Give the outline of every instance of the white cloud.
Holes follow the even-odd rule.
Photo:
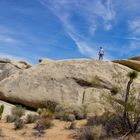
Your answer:
[[[119,29],[117,34],[121,34],[118,32],[124,30],[128,33],[128,29],[126,27],[125,22],[129,20],[129,28],[130,33],[121,35],[119,36],[117,41],[109,45],[113,48],[109,53],[106,53],[107,58],[112,58],[111,53],[118,52],[122,50],[127,54],[132,50],[137,50],[140,39],[140,18],[136,17],[140,7],[139,4],[139,0],[133,0],[135,1],[129,0],[96,0],[79,0],[81,1],[73,0],[61,0],[63,1],[57,0],[39,0],[42,4],[53,11],[53,12],[60,20],[67,33],[75,43],[77,47],[81,53],[87,56],[94,57],[97,55],[98,49],[100,42],[97,44],[97,41],[94,42],[94,37],[96,37],[96,33],[103,33],[104,37],[105,33],[116,28],[114,31],[118,28],[124,28],[123,30]],[[72,18],[73,14],[76,15],[80,16],[86,24],[86,28],[89,33],[84,34],[75,26],[75,22]],[[118,46],[122,40],[122,39],[126,40],[126,44],[122,45],[123,46]],[[109,44],[102,44],[103,47],[108,45]],[[135,17],[136,19],[131,20],[133,16],[133,18]],[[120,27],[120,22],[122,26],[123,27]],[[108,50],[107,46],[105,50]],[[120,42],[116,42],[120,40]],[[102,38],[101,41],[102,43]],[[111,45],[113,44],[114,46]]]
[[[129,27],[132,32],[137,33],[140,31],[140,17],[136,19],[128,22]]]
[[[71,38],[75,43],[81,53],[87,56],[91,57],[95,57],[96,53],[97,54],[96,50],[92,48],[89,44],[88,42],[87,44],[86,38],[85,38],[79,34],[73,26],[68,22],[66,18],[65,18],[61,19],[61,20],[66,31]]]
[[[115,17],[115,12],[112,7],[112,1],[111,0],[107,0],[105,4],[104,4],[99,0],[96,2],[95,9],[96,7],[95,12],[98,16],[101,16],[105,21],[106,22],[114,19]]]
[[[89,27],[89,31],[92,36],[94,36],[98,27],[96,26],[98,25],[94,24],[93,25]]]
[[[107,31],[111,30],[112,26],[111,24],[106,24],[105,26],[104,24],[104,29]]]
[[[9,44],[13,43],[11,44],[15,43],[13,44],[17,43],[17,40],[16,39],[9,36],[4,36],[0,35],[0,43],[9,43],[7,44],[11,43]]]
[[[130,33],[132,37],[129,39],[131,39],[130,44],[130,48],[129,46],[130,50],[129,48],[130,51],[137,50],[139,50],[140,42],[140,17],[137,17],[137,18],[128,22],[128,25]]]
[[[66,0],[60,1],[56,0],[52,1],[43,0],[39,0],[44,6],[52,10],[54,14],[58,17],[62,24],[64,28],[67,33],[75,43],[81,53],[87,56],[92,57],[96,57],[98,53],[97,52],[98,50],[97,46],[96,46],[88,40],[88,36],[84,36],[75,26],[73,22],[71,20],[72,13],[75,12],[81,16],[89,25],[89,30],[90,34],[94,36],[95,33],[98,28],[98,17],[100,17],[103,21],[103,28],[107,31],[111,29],[112,27],[111,22],[115,17],[115,12],[113,11],[112,4],[111,0],[107,0],[105,4],[101,3],[101,1],[100,0],[96,1],[90,1],[92,2],[86,1],[78,1],[72,0],[70,1]]]

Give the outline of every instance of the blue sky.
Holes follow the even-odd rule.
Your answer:
[[[97,59],[98,50],[101,45],[105,51],[105,58],[110,60],[117,59],[125,59],[132,56],[139,55],[140,53],[140,7],[139,0],[0,0],[0,57],[9,58],[19,60],[25,60],[31,63],[37,63],[39,58],[61,59],[84,58],[93,58]]]

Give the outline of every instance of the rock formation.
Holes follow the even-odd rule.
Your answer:
[[[30,65],[25,62],[21,61],[17,62],[19,61],[12,61],[9,59],[4,59],[0,58],[0,81],[14,74],[14,73],[21,72],[21,71],[30,67],[32,66]]]
[[[128,60],[115,60],[112,62],[117,63],[118,63],[131,68],[137,71],[140,71],[140,56],[136,56],[136,57],[129,58]]]
[[[12,110],[15,106],[14,104],[8,103],[1,100],[0,101],[0,105],[4,105],[4,111],[2,115],[2,119],[4,119],[6,116],[11,114]],[[25,116],[31,113],[34,113],[35,115],[35,112],[27,110],[25,110]]]
[[[140,61],[140,56],[137,56],[129,58],[131,60],[135,60]]]
[[[6,101],[11,101],[9,102],[24,104],[24,105],[36,108],[40,107],[45,101],[50,100],[55,101],[59,103],[73,103],[81,105],[81,104],[86,103],[101,104],[101,95],[110,93],[111,88],[119,83],[120,85],[120,81],[116,82],[117,80],[122,78],[122,84],[126,85],[126,81],[124,80],[128,71],[131,71],[131,69],[121,65],[110,62],[106,62],[89,59],[74,59],[72,60],[65,60],[59,61],[49,60],[41,60],[39,64],[31,67],[27,69],[22,70],[11,75],[12,76],[6,77],[0,83],[0,99]],[[136,85],[139,85],[140,77],[136,81]]]

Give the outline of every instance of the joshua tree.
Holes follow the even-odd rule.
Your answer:
[[[140,100],[138,98],[134,87],[132,87],[132,82],[133,84],[134,79],[136,79],[138,75],[138,72],[134,71],[132,71],[127,74],[127,75],[129,79],[127,83],[127,86],[126,91],[123,97],[124,97],[124,100],[121,99],[116,96],[115,96],[118,92],[117,88],[115,87],[111,89],[111,93],[112,93],[108,98],[112,106],[116,111],[116,115],[119,117],[120,117],[124,124],[127,132],[128,132],[127,135],[131,133],[135,133],[138,129],[140,122]]]
[[[125,96],[124,109],[123,117],[126,122],[130,128],[131,130],[131,126],[130,121],[128,117],[128,114],[127,109],[129,96],[131,84],[133,83],[133,80],[137,78],[138,74],[136,71],[132,71],[130,72],[129,72],[127,76],[129,77],[129,80],[127,84],[127,87]]]

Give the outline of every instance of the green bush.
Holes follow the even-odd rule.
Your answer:
[[[53,119],[54,117],[54,113],[53,113],[47,109],[45,108],[39,108],[37,111],[37,112],[41,118],[46,118]]]
[[[93,126],[95,127],[91,126],[88,126],[81,128],[76,131],[76,135],[75,135],[78,140],[100,140],[101,139],[102,140],[104,138],[105,134],[103,127],[100,125],[98,126]]]
[[[79,120],[84,119],[85,116],[83,108],[78,106],[74,106],[73,109],[73,114],[74,114],[76,119]]]
[[[22,129],[23,128],[25,124],[24,120],[20,119],[17,119],[14,124],[15,126],[16,131],[18,129]]]
[[[0,119],[1,119],[4,109],[4,105],[0,105]]]
[[[108,112],[104,113],[103,115],[99,116],[89,116],[87,119],[87,124],[85,125],[90,126],[102,125],[105,126],[106,123],[109,118],[112,118],[110,117],[114,115],[115,114]]]
[[[72,130],[76,129],[76,122],[74,121],[70,122],[67,123],[70,123],[66,125],[68,126],[65,127],[65,129]]]
[[[71,105],[65,104],[59,104],[61,105],[57,105],[55,109],[56,114],[57,112],[60,113],[58,112],[63,112],[63,111],[71,109],[70,106]]]
[[[50,111],[53,112],[55,112],[55,109],[58,104],[56,101],[47,100],[49,101],[44,101],[43,103],[45,108]]]
[[[109,120],[106,121],[105,128],[106,132],[108,136],[118,136],[123,135],[129,131],[129,130],[124,121],[122,117],[116,116],[115,115],[113,116],[107,119]]]
[[[12,112],[12,115],[19,117],[19,118],[23,116],[24,114],[25,116],[25,108],[21,107],[23,106],[18,105],[13,108],[11,114]]]
[[[106,131],[107,136],[118,136],[123,135],[127,132],[129,131],[129,130],[126,125],[122,117],[119,116],[115,114],[111,114],[105,113],[104,115],[100,116],[92,116],[87,119],[87,123],[86,126],[91,126],[93,127],[101,125],[104,127],[105,133]]]
[[[9,123],[15,122],[19,117],[12,115],[7,115],[6,118],[6,122]]]
[[[61,115],[59,117],[57,116],[60,120],[69,121],[74,121],[75,119],[75,118],[74,114],[68,113],[69,112],[64,112],[59,114]]]
[[[84,119],[86,115],[85,116],[85,111],[83,107],[78,106],[74,105],[62,104],[61,105],[57,105],[55,111],[56,118],[59,119],[67,121],[72,121],[76,119],[78,120],[83,119]]]
[[[39,118],[39,116],[34,114],[28,114],[26,118],[26,124],[35,123]]]
[[[53,124],[52,125],[52,120],[48,118],[40,118],[36,123],[34,129],[35,129],[40,132],[43,130],[51,128]]]

